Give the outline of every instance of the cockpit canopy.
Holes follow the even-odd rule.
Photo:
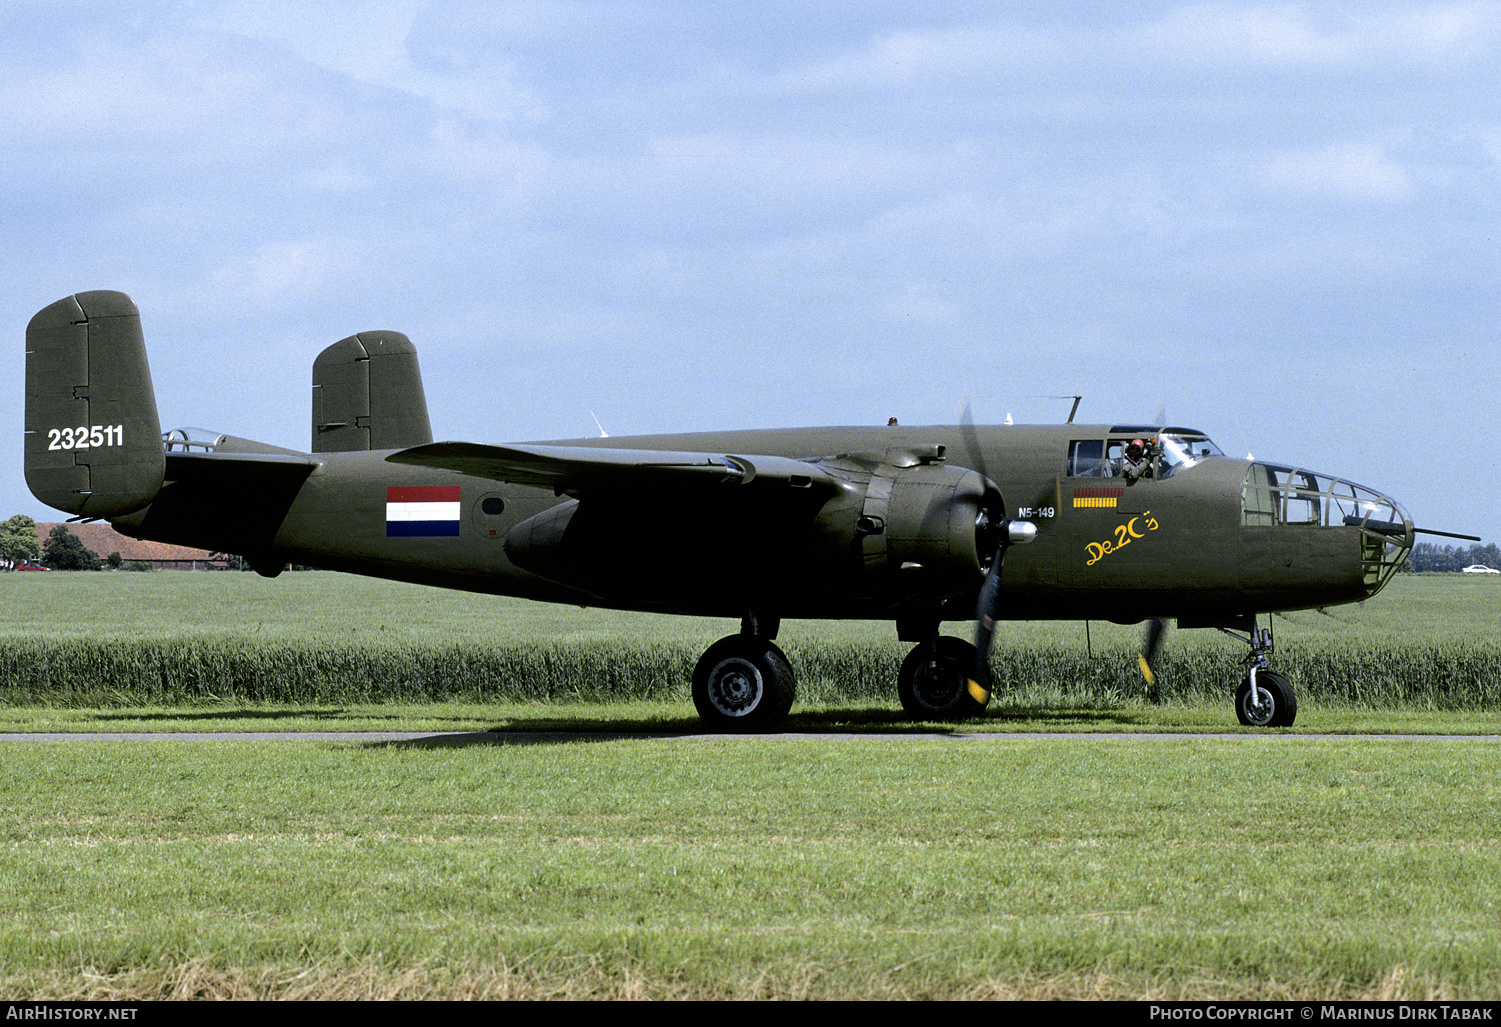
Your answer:
[[[188,427],[173,429],[162,434],[164,450],[169,453],[212,452],[225,442],[227,437],[221,433],[201,428]]]
[[[1204,433],[1193,429],[1119,425],[1111,427],[1108,437],[1072,441],[1070,445],[1066,472],[1068,477],[1122,477],[1127,473],[1128,448],[1133,441],[1141,441],[1143,450],[1143,472],[1131,476],[1165,479],[1208,458],[1225,455]]]
[[[1255,462],[1248,467],[1243,496],[1243,524],[1250,526],[1306,525],[1311,526],[1360,527],[1371,533],[1391,537],[1405,536],[1411,529],[1411,521],[1395,501],[1369,488],[1344,480],[1298,468]]]

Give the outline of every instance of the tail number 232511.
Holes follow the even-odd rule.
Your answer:
[[[48,429],[48,451],[84,450],[94,448],[105,448],[124,445],[123,436],[123,425],[81,425],[76,427]]]

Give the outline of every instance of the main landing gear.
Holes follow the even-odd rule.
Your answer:
[[[1293,725],[1297,710],[1296,696],[1292,687],[1284,677],[1269,670],[1269,656],[1273,649],[1272,633],[1270,629],[1257,629],[1253,617],[1250,636],[1243,636],[1222,627],[1221,631],[1248,644],[1252,649],[1245,662],[1248,666],[1248,673],[1237,690],[1235,701],[1238,719],[1242,725],[1260,727],[1289,727]]]
[[[728,636],[711,645],[698,661],[692,676],[692,698],[706,729],[725,732],[753,732],[775,730],[787,716],[795,698],[795,676],[785,655],[773,642],[780,624],[776,620],[746,616],[739,634]],[[935,630],[913,648],[903,662],[898,676],[898,694],[904,711],[915,720],[962,720],[982,715],[990,698],[974,645],[959,638],[938,635]],[[1258,629],[1252,617],[1248,636],[1223,628],[1218,629],[1250,646],[1246,675],[1236,691],[1235,702],[1239,723],[1256,727],[1291,727],[1297,714],[1297,696],[1286,678],[1268,669],[1274,640],[1270,628]]]
[[[787,716],[795,697],[795,677],[785,654],[772,642],[779,627],[777,620],[746,616],[739,634],[727,636],[710,646],[697,663],[692,676],[692,700],[707,730],[745,733],[775,730]],[[989,700],[989,691],[974,679],[977,675],[977,647],[956,637],[940,636],[933,630],[909,652],[899,671],[898,692],[904,711],[915,720],[960,720],[982,715]]]
[[[771,640],[777,633],[778,623],[748,616],[743,620],[741,633],[723,638],[709,647],[697,663],[692,676],[692,698],[704,725],[710,730],[728,732],[751,732],[772,730],[785,719],[795,698],[795,677],[785,655]]]
[[[967,641],[951,636],[936,636],[915,646],[904,660],[898,676],[898,695],[904,711],[915,720],[963,720],[982,715],[991,694],[982,684],[972,681],[979,656],[976,647]]]

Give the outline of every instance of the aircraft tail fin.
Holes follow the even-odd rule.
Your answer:
[[[137,306],[128,296],[110,290],[74,294],[43,309],[32,318],[26,330],[25,477],[32,494],[50,506],[84,518],[111,518],[149,505],[163,484],[165,461],[155,398]]]
[[[327,347],[316,359],[313,366],[312,438],[311,451],[315,453],[399,449],[428,444],[433,441],[423,386],[415,347],[405,335],[388,331],[362,332]]]

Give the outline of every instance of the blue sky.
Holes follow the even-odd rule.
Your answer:
[[[164,427],[191,425],[307,448],[311,360],[325,345],[362,329],[403,330],[419,346],[436,437],[496,442],[595,434],[595,415],[612,435],[788,424],[951,423],[966,392],[979,420],[1058,421],[1081,392],[1080,421],[1168,419],[1206,429],[1227,451],[1305,465],[1389,492],[1424,526],[1501,537],[1487,449],[1497,411],[1501,222],[1501,3],[893,3],[478,2],[8,2],[0,14],[1,317],[13,334],[0,512],[55,518],[28,494],[21,473],[23,328],[34,311],[76,290],[126,290],[142,309]]]

